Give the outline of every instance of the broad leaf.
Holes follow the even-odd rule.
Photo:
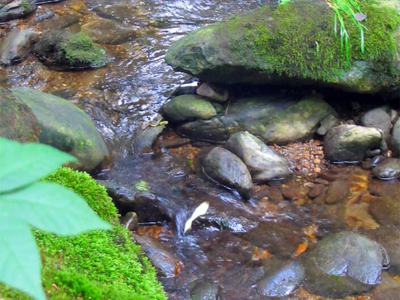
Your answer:
[[[0,281],[10,286],[20,290],[32,296],[38,300],[45,300],[46,298],[41,285],[41,262],[37,246],[29,225],[22,221],[9,216],[4,213],[0,215],[1,220],[0,225]]]
[[[64,163],[71,161],[76,161],[76,158],[49,146],[41,144],[36,144],[30,143],[26,144],[22,144],[2,138],[0,138],[0,193],[13,190],[20,187],[34,182],[48,175],[54,171]]]
[[[26,188],[5,194],[0,194],[0,211],[5,211],[11,213],[17,218],[21,219],[39,229],[61,235],[76,235],[90,230],[99,229],[109,229],[112,227],[100,218],[88,205],[85,200],[70,190],[54,183],[48,183],[40,182],[27,186]]]

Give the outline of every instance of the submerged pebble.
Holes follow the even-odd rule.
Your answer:
[[[400,177],[400,159],[394,158],[390,158],[381,162],[375,167],[372,170],[373,175],[378,178],[382,180],[390,180],[395,179]]]

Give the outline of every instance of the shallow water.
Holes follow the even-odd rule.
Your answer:
[[[183,147],[178,151],[164,150],[154,154],[137,155],[131,153],[131,142],[138,127],[152,119],[173,90],[181,83],[191,78],[187,75],[176,73],[164,63],[164,54],[170,44],[192,30],[223,18],[267,4],[276,4],[277,0],[250,0],[246,1],[218,0],[120,1],[96,0],[85,1],[90,9],[85,8],[81,0],[68,0],[59,4],[45,5],[47,9],[71,12],[71,6],[79,6],[82,19],[87,20],[98,18],[93,10],[117,3],[133,4],[135,14],[128,14],[123,11],[113,13],[113,17],[133,26],[141,33],[134,41],[118,46],[106,46],[106,51],[112,58],[112,65],[98,70],[59,72],[46,68],[32,56],[20,65],[0,69],[0,84],[8,87],[27,86],[47,92],[55,92],[75,103],[90,115],[101,132],[113,154],[115,164],[112,169],[99,174],[99,178],[135,192],[135,184],[145,180],[149,191],[157,196],[161,204],[166,207],[171,220],[155,223],[164,229],[158,236],[158,241],[173,253],[181,266],[177,272],[178,276],[160,278],[164,285],[170,299],[190,299],[190,291],[200,282],[208,282],[220,286],[223,299],[266,299],[257,292],[255,285],[264,275],[264,266],[273,260],[290,260],[301,254],[301,245],[311,246],[319,239],[330,233],[350,228],[365,228],[372,225],[360,219],[364,212],[353,213],[350,225],[343,212],[344,205],[325,206],[302,198],[292,200],[251,199],[246,203],[234,192],[209,181],[203,173],[199,162],[204,153],[197,154],[198,148]],[[372,185],[378,198],[395,197],[400,199],[398,182],[382,182],[370,179],[370,174],[355,167],[343,167],[337,173],[347,174],[346,180],[357,187],[358,178],[364,178],[367,187]],[[196,206],[207,200],[211,204],[208,212],[193,223],[193,228],[184,236],[176,233]],[[284,185],[304,186],[310,179],[299,173]],[[273,182],[268,188],[282,189],[282,182]],[[299,297],[291,299],[316,299],[311,296]],[[26,20],[18,22],[22,25],[27,24]]]

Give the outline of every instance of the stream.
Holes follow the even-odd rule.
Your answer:
[[[141,220],[136,232],[138,239],[151,237],[155,238],[157,245],[164,249],[167,257],[157,265],[161,268],[160,279],[170,300],[186,300],[197,291],[206,290],[212,294],[219,294],[221,298],[203,298],[228,300],[269,299],[257,292],[255,285],[273,263],[291,261],[300,255],[319,240],[331,233],[352,229],[364,232],[377,227],[364,206],[358,206],[351,214],[347,214],[344,203],[329,206],[307,198],[310,184],[317,176],[322,184],[337,181],[346,181],[350,187],[351,193],[381,198],[394,197],[400,198],[400,185],[398,180],[386,182],[371,178],[370,172],[355,165],[347,166],[332,166],[323,161],[323,172],[318,174],[295,173],[291,179],[283,182],[277,181],[256,187],[255,196],[245,202],[237,193],[209,180],[202,170],[201,161],[213,145],[205,143],[191,143],[178,148],[158,149],[152,154],[138,154],[133,152],[132,143],[138,128],[154,119],[161,106],[178,86],[192,79],[189,75],[174,72],[163,60],[170,44],[196,28],[263,5],[276,4],[278,0],[196,0],[118,0],[70,0],[63,2],[41,6],[37,14],[46,10],[59,11],[64,14],[74,12],[84,21],[96,19],[100,13],[116,3],[131,4],[133,8],[130,12],[114,10],[112,17],[132,26],[138,31],[138,37],[132,41],[120,45],[103,47],[112,59],[110,66],[95,70],[60,72],[47,68],[32,55],[20,64],[0,69],[0,85],[8,87],[26,86],[64,97],[84,110],[94,121],[110,149],[114,164],[97,175],[98,179],[119,195],[123,194],[127,198],[135,198],[140,193],[145,200],[156,198],[160,205],[160,215]],[[206,214],[196,219],[188,232],[182,233],[183,224],[202,202],[209,202],[209,208]],[[308,293],[301,287],[295,295],[278,299],[326,299]],[[176,134],[170,128],[159,137],[160,142],[177,139]],[[29,23],[30,19],[18,21],[17,25],[22,27]],[[370,294],[355,298],[349,297],[345,299],[370,299]],[[10,25],[2,24],[0,28],[0,33],[6,31]],[[128,207],[120,207],[121,213],[130,212]],[[304,143],[300,145],[306,151],[311,144]],[[139,188],[137,184],[145,182],[145,187]]]

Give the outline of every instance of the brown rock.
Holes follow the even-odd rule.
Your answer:
[[[334,204],[345,201],[348,196],[349,196],[350,192],[350,188],[348,184],[344,181],[339,180],[331,183],[328,188],[326,200],[325,199],[326,203],[330,204]]]

